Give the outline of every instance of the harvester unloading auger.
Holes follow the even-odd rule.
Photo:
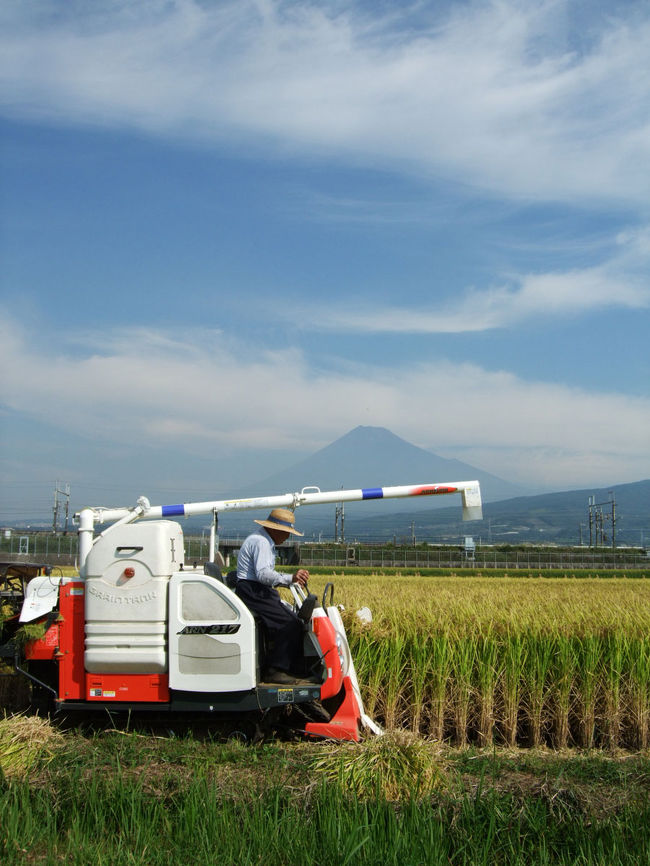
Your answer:
[[[325,595],[308,615],[303,607],[305,660],[315,675],[311,681],[288,687],[260,680],[262,641],[254,617],[233,590],[231,575],[222,575],[216,561],[215,531],[211,534],[209,563],[199,568],[186,565],[182,528],[172,517],[214,514],[232,511],[432,495],[462,494],[463,520],[481,519],[481,496],[478,481],[320,492],[319,488],[304,488],[301,492],[273,496],[154,507],[142,496],[133,508],[84,508],[78,513],[79,577],[34,576],[27,584],[13,617],[4,622],[5,639],[0,655],[12,660],[16,671],[30,679],[33,693],[50,698],[57,710],[159,711],[217,714],[237,719],[252,715],[261,720],[287,715],[293,710],[306,736],[358,741],[362,728],[379,735],[381,728],[364,713],[362,697],[339,608]],[[41,635],[33,640],[21,641],[16,634],[24,624],[41,624]],[[309,721],[308,707],[319,700],[331,719]],[[293,584],[295,608],[300,616],[306,593]],[[96,524],[112,524],[96,535]]]

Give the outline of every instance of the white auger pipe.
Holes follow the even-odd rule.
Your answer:
[[[482,519],[480,487],[478,480],[437,484],[426,484],[341,490],[322,492],[319,488],[307,487],[300,492],[260,497],[146,507],[136,515],[133,507],[83,509],[92,511],[95,523],[110,522],[128,517],[134,519],[139,516],[156,519],[175,516],[191,516],[213,512],[283,507],[295,507],[340,502],[361,501],[373,499],[401,498],[415,496],[442,495],[460,493],[463,499],[463,520]],[[142,496],[136,509],[146,501]]]
[[[444,495],[458,493],[462,495],[463,511],[463,520],[482,520],[482,508],[479,482],[475,480],[458,482],[338,490],[323,492],[317,487],[305,487],[299,492],[270,496],[157,506],[150,506],[146,497],[141,497],[134,508],[85,508],[75,516],[79,521],[80,544],[79,548],[80,568],[83,574],[86,557],[92,545],[92,528],[95,523],[118,522],[131,522],[140,518],[156,519],[182,516],[187,517],[208,513],[283,507],[296,508],[303,505],[309,505],[418,496]]]

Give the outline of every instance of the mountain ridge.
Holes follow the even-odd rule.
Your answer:
[[[479,480],[484,501],[488,501],[525,494],[532,491],[459,460],[445,458],[412,444],[383,427],[359,425],[320,450],[288,467],[261,480],[252,495],[268,495],[289,490],[298,490],[307,485],[314,485],[323,490],[350,489],[365,487],[449,482],[465,480]]]
[[[540,541],[573,543],[579,540],[580,524],[586,524],[589,495],[604,500],[611,490],[620,498],[620,540],[638,541],[645,531],[650,535],[647,516],[650,512],[650,480],[598,488],[553,492],[524,491],[512,484],[461,461],[446,459],[413,445],[385,428],[358,426],[310,456],[262,480],[252,488],[238,492],[237,496],[262,496],[297,491],[308,485],[315,485],[324,491],[365,487],[478,480],[481,485],[484,507],[484,521],[462,523],[460,496],[425,497],[345,503],[346,537],[393,539],[394,535],[408,534],[415,523],[419,537],[449,536],[456,539],[473,534],[509,540],[513,543]],[[335,504],[300,509],[297,516],[299,526],[307,537],[334,537]],[[223,526],[245,532],[254,516],[253,512],[232,513],[222,517]],[[627,495],[636,490],[640,496]]]
[[[525,496],[484,504],[482,521],[462,522],[458,509],[446,507],[426,515],[421,512],[375,515],[372,521],[372,534],[379,540],[389,540],[395,535],[402,535],[412,532],[428,540],[449,541],[468,535],[480,536],[484,542],[517,544],[528,543],[587,544],[590,540],[589,503],[592,499],[601,510],[605,545],[611,545],[613,533],[612,517],[616,517],[615,532],[617,544],[643,547],[650,536],[650,478],[635,482],[631,482],[599,488],[586,488]],[[350,537],[371,525],[354,515],[346,520],[346,535]]]

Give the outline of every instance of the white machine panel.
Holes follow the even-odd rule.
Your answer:
[[[234,593],[218,580],[198,572],[184,571],[172,575],[169,588],[169,687],[178,690],[215,693],[252,690],[256,684],[256,647],[255,624],[251,613]]]
[[[30,622],[45,615],[54,609],[58,602],[59,587],[63,578],[51,576],[35,576],[27,585],[25,596],[19,619],[21,623]]]
[[[149,523],[129,524],[117,527],[97,539],[87,558],[86,567],[85,618],[85,669],[91,673],[159,673],[167,671],[167,600],[170,575],[180,567],[184,559],[182,527],[172,521],[161,520]]]

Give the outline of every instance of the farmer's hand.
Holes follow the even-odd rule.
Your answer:
[[[309,572],[304,569],[300,569],[292,576],[292,582],[298,584],[302,587],[305,587],[308,581],[309,577]]]

